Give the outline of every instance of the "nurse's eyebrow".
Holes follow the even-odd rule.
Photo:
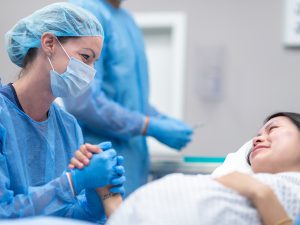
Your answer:
[[[83,48],[84,50],[88,50],[92,52],[93,56],[94,59],[96,57],[96,55],[93,49],[89,48]]]

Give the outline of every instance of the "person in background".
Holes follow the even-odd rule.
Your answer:
[[[103,26],[105,34],[103,49],[100,59],[96,62],[95,67],[97,72],[96,77],[88,90],[79,97],[70,99],[64,97],[64,104],[67,110],[71,113],[78,119],[83,130],[85,141],[91,143],[98,143],[104,140],[110,140],[120,155],[124,156],[124,164],[126,172],[127,181],[125,185],[126,193],[128,195],[137,188],[147,182],[149,170],[149,155],[146,140],[146,136],[152,136],[162,143],[177,150],[181,150],[191,141],[192,131],[191,127],[180,121],[163,114],[156,110],[149,102],[148,67],[142,33],[137,26],[130,13],[121,7],[123,0],[69,0],[69,2],[88,10],[94,14]]]
[[[47,6],[22,19],[6,33],[6,46],[8,54],[12,62],[22,68],[18,80],[0,88],[0,212],[0,218],[17,218],[43,215],[66,217],[102,223],[107,221],[100,196],[96,191],[96,188],[110,187],[110,192],[123,194],[124,190],[123,184],[125,180],[121,156],[117,156],[116,152],[109,143],[97,145],[84,144],[81,130],[75,118],[53,102],[56,97],[74,97],[84,90],[94,78],[95,72],[93,65],[100,55],[104,37],[102,26],[94,16],[87,11],[68,3],[56,3]],[[89,165],[83,170],[66,170],[76,150],[97,151]],[[100,153],[100,148],[105,151]]]

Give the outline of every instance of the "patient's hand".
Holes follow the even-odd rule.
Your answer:
[[[215,179],[217,181],[225,186],[234,190],[238,192],[242,195],[246,197],[250,200],[254,201],[258,194],[262,194],[269,191],[269,187],[258,180],[247,174],[238,172],[235,172],[231,173]]]
[[[247,198],[253,203],[261,217],[262,221],[264,225],[275,224],[283,224],[288,225],[293,224],[292,220],[271,188],[267,185],[256,179],[250,175],[238,172],[234,172],[230,174],[214,179],[219,182],[225,186],[234,190],[238,192]]]
[[[98,145],[92,145],[87,143],[82,145],[81,145],[80,149],[75,152],[74,155],[70,161],[70,164],[68,165],[69,169],[73,169],[76,168],[81,169],[88,165],[93,154],[98,153],[99,153],[102,151],[99,147]]]

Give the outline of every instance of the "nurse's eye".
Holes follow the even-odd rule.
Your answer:
[[[86,54],[81,54],[81,57],[85,59],[86,60],[88,60],[90,56]]]

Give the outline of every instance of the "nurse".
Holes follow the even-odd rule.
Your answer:
[[[105,218],[102,203],[95,190],[108,185],[113,185],[110,192],[123,194],[124,169],[121,165],[122,158],[116,155],[116,151],[111,148],[111,143],[104,143],[100,146],[104,152],[95,155],[88,166],[82,170],[75,169],[66,173],[67,166],[73,156],[75,151],[79,149],[99,150],[98,146],[83,143],[81,130],[74,117],[64,111],[53,102],[56,97],[73,97],[85,90],[94,77],[95,71],[93,64],[99,58],[103,41],[103,31],[102,27],[95,17],[88,12],[69,3],[55,3],[39,10],[18,22],[6,35],[6,45],[8,54],[12,62],[22,68],[19,80],[0,89],[0,218],[26,217],[40,215],[48,215],[69,217],[96,222],[104,222]]]
[[[77,98],[67,99],[64,102],[67,110],[73,114],[79,120],[83,130],[85,141],[92,143],[97,143],[107,139],[111,140],[117,150],[125,159],[124,164],[126,171],[127,181],[125,185],[127,195],[137,188],[147,182],[149,171],[149,155],[146,140],[147,135],[153,137],[162,143],[174,149],[179,150],[183,148],[191,141],[192,131],[191,127],[182,122],[161,113],[152,106],[149,102],[148,66],[145,51],[143,36],[130,13],[121,7],[123,0],[70,0],[68,1],[88,10],[94,14],[103,26],[105,33],[105,37],[102,54],[99,61],[96,62],[95,67],[97,71],[96,77],[89,90]]]

